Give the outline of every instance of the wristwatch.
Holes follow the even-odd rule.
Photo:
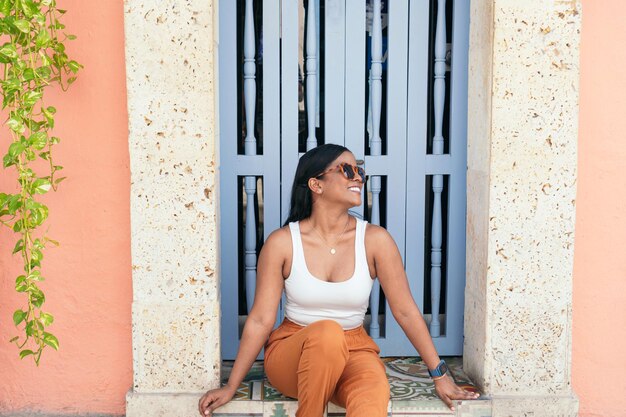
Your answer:
[[[432,369],[428,369],[429,375],[432,377],[440,377],[444,375],[448,372],[449,369],[447,365],[444,360],[441,360],[435,369],[431,370]]]

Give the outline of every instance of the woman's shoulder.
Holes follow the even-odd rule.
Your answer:
[[[287,225],[273,231],[268,237],[264,243],[263,247],[264,249],[278,252],[287,251],[291,251],[291,236],[290,229],[288,225]]]
[[[367,223],[366,228],[365,237],[366,245],[372,248],[376,248],[380,250],[384,250],[390,246],[388,245],[395,245],[395,242],[389,232],[384,228],[380,226],[369,223]]]

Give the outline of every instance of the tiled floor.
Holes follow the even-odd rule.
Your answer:
[[[417,358],[383,358],[391,388],[391,401],[389,407],[389,416],[415,416],[430,417],[453,415],[436,395],[432,381],[423,362]],[[262,361],[260,361],[255,363],[237,391],[234,401],[216,416],[232,416],[285,417],[294,416],[297,405],[295,400],[284,396],[269,384],[264,374]],[[462,358],[458,357],[445,358],[455,382],[469,390],[478,391],[462,369]],[[456,416],[479,417],[486,417],[490,415],[490,408],[486,402],[475,401],[469,406],[459,406]],[[345,410],[330,403],[327,412],[327,416],[337,417],[345,416]],[[232,361],[223,363],[223,383],[227,380],[232,368]]]
[[[422,400],[437,399],[434,389],[434,385],[428,374],[426,366],[419,358],[411,357],[407,358],[383,358],[391,388],[391,394],[392,400]],[[269,384],[264,374],[262,361],[256,361],[236,393],[235,400],[256,400],[279,401],[289,401],[290,399],[284,396]],[[477,390],[462,369],[462,358],[458,357],[446,358],[446,361],[457,384],[473,391]],[[232,367],[232,361],[223,363],[223,383],[227,380]]]

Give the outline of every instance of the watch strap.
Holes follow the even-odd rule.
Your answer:
[[[444,360],[441,360],[435,369],[431,370],[432,369],[428,369],[429,375],[432,377],[440,377],[444,375],[448,372],[448,368],[447,365]]]

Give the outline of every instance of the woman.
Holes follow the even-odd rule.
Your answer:
[[[329,401],[346,408],[348,417],[370,417],[387,416],[389,389],[384,367],[378,355],[379,349],[362,326],[373,280],[378,277],[393,315],[430,370],[439,396],[453,410],[452,400],[477,398],[478,394],[463,390],[447,375],[447,369],[437,354],[422,316],[411,295],[400,254],[392,238],[386,230],[350,216],[347,209],[360,205],[365,172],[357,166],[354,155],[344,146],[326,144],[307,152],[299,161],[292,190],[290,214],[285,226],[275,231],[268,237],[259,256],[254,304],[245,325],[238,353],[227,386],[206,392],[200,400],[199,411],[204,417],[232,399],[236,390],[264,345],[266,349],[264,366],[270,383],[288,397],[298,398],[298,417],[320,417]],[[278,328],[272,331],[283,288],[286,294],[285,320]]]

